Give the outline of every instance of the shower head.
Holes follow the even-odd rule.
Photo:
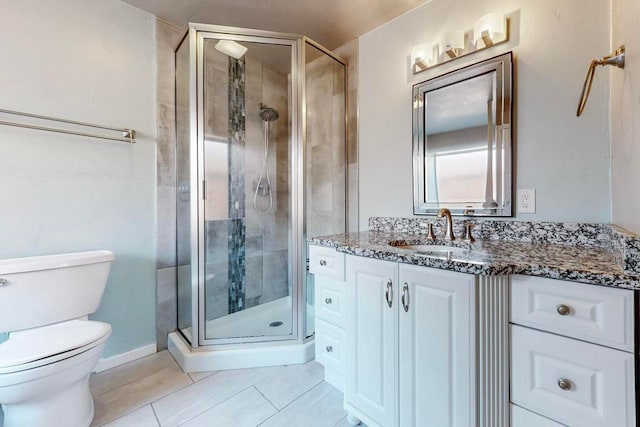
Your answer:
[[[279,116],[279,114],[277,110],[273,108],[269,107],[261,103],[260,106],[260,112],[259,114],[261,119],[266,122],[271,122],[277,120]]]

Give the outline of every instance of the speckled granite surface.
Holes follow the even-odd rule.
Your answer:
[[[461,235],[466,223],[471,223],[473,227],[473,234],[478,240],[491,241],[499,241],[592,247],[602,248],[609,250],[617,263],[627,274],[640,275],[640,236],[614,225],[609,224],[541,222],[464,218],[456,217],[454,221],[454,231],[457,236]],[[368,220],[370,231],[403,232],[421,235],[426,235],[429,223],[433,223],[436,236],[444,235],[445,220],[435,217],[415,218],[373,217]]]
[[[592,224],[585,228],[600,244],[596,244],[584,235],[580,237],[569,236],[570,244],[549,243],[539,238],[523,241],[524,237],[495,234],[493,238],[481,239],[486,234],[474,232],[477,242],[470,244],[457,240],[451,245],[464,249],[460,252],[426,254],[390,245],[414,244],[445,245],[443,240],[431,241],[426,238],[426,232],[419,233],[404,231],[372,231],[311,238],[309,243],[324,246],[333,247],[340,252],[349,254],[474,274],[522,274],[574,281],[593,284],[633,289],[640,289],[640,275],[629,274],[619,263],[620,259],[612,248],[612,241],[618,239],[618,244],[630,251],[634,250],[637,237],[630,233],[625,237],[620,237],[618,232],[605,225]],[[518,226],[524,224],[514,224],[507,227],[512,230]],[[546,226],[534,227],[538,230],[549,230]],[[437,236],[442,236],[442,231],[435,227]],[[590,242],[584,245],[576,241]],[[585,224],[579,224],[581,230]]]

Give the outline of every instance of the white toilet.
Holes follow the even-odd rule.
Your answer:
[[[8,333],[8,340],[0,334],[0,404],[4,412],[4,427],[46,427],[50,426],[87,427],[92,422],[94,414],[93,400],[89,388],[89,376],[99,360],[111,331],[110,325],[102,322],[86,320],[86,316],[98,309],[105,287],[114,254],[108,251],[87,252],[0,260],[0,333]]]

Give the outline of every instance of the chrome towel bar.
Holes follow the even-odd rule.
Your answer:
[[[106,135],[102,135],[90,133],[67,129],[49,127],[26,123],[13,122],[13,121],[0,120],[0,125],[12,126],[16,127],[39,130],[68,134],[79,136],[103,139],[132,143],[136,143],[136,130],[125,128],[116,128],[88,123],[33,114],[9,110],[0,109],[0,114],[6,114],[25,117],[34,119],[64,123],[73,125],[107,130],[121,133],[121,137]]]

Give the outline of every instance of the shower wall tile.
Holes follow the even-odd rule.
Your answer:
[[[157,159],[157,186],[171,186],[175,187],[176,180],[175,169],[175,146],[176,142],[175,129],[175,106],[171,104],[159,104],[157,112],[158,128]]]
[[[358,163],[350,163],[348,166],[348,203],[349,207],[348,224],[348,231],[358,231],[358,223],[359,219],[357,214],[358,212]]]
[[[358,95],[358,40],[354,39],[337,48],[334,52],[347,62],[347,162],[349,165],[348,195],[349,193],[348,206],[348,217],[349,231],[356,231],[359,229],[358,196],[358,171],[357,167],[358,159],[358,126],[357,119],[358,107],[357,103]]]
[[[157,232],[158,244],[157,265],[158,269],[170,267],[175,267],[176,263],[176,191],[175,186],[158,186],[157,191],[157,196],[158,210],[157,215],[158,227]]]
[[[229,114],[228,109],[228,83],[229,79],[228,72],[228,66],[225,62],[226,67],[222,69],[215,65],[209,64],[206,66],[204,75],[205,81],[204,101],[205,111],[205,133],[207,136],[227,139]],[[227,56],[210,48],[206,51],[213,50],[214,53],[207,55],[207,58],[218,58],[220,55],[227,62]]]
[[[176,273],[176,267],[171,267],[167,268],[162,268],[157,270],[157,309],[156,313],[157,321],[157,327],[156,340],[158,349],[167,347],[167,335],[176,329],[177,319],[177,312]]]
[[[229,298],[228,279],[228,264],[225,262],[207,264],[207,276],[205,284],[205,312],[206,320],[211,320],[219,318],[229,314],[229,306],[228,302]]]
[[[206,259],[207,263],[215,262],[228,261],[228,241],[229,220],[209,220],[205,222],[206,248]]]
[[[280,214],[281,210],[279,210],[277,215],[269,215],[265,217],[264,237],[263,246],[265,252],[270,251],[281,250],[288,249],[289,239],[288,216]]]
[[[177,307],[179,308],[177,311],[177,328],[190,328],[192,319],[191,288],[190,265],[177,266]]]
[[[186,29],[168,23],[161,19],[156,19],[156,26],[157,58],[157,98],[159,103],[174,105],[175,61],[174,49],[184,34]]]
[[[334,95],[331,101],[330,117],[331,129],[330,141],[339,141],[345,138],[345,134],[346,130],[345,125],[345,93],[344,89],[339,95]],[[347,147],[343,144],[333,143],[332,164],[344,166],[346,162]]]
[[[246,299],[262,298],[263,278],[263,260],[262,253],[252,256],[248,256],[246,260],[246,271],[247,276],[246,292]]]
[[[261,302],[263,304],[288,295],[288,257],[288,250],[280,250],[282,251],[265,252],[264,255],[263,275],[264,279],[263,290],[263,296]]]
[[[333,149],[331,145],[327,144],[313,146],[311,150],[311,165],[312,169],[311,174],[312,185],[311,190],[311,202],[309,208],[314,211],[324,211],[326,212],[334,210],[333,199],[333,181],[332,177],[333,173],[332,162],[332,153]]]

